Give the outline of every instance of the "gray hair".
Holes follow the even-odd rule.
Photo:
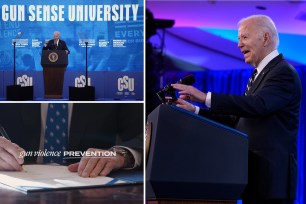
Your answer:
[[[277,30],[275,24],[272,19],[268,16],[264,15],[253,15],[242,19],[238,22],[238,26],[244,22],[248,20],[252,20],[254,19],[256,24],[260,31],[264,32],[268,32],[271,35],[274,48],[277,49],[277,48],[279,44],[279,38]]]

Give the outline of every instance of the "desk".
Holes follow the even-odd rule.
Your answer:
[[[109,187],[105,187],[86,189],[76,189],[53,191],[48,191],[31,193],[25,194],[2,184],[0,184],[0,204],[11,204],[16,203],[25,204],[29,203],[58,204],[88,204],[86,203],[95,204],[115,204],[120,203],[124,204],[135,203],[143,204],[143,184],[134,184],[124,185]]]

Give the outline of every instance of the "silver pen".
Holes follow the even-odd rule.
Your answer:
[[[11,141],[7,133],[1,124],[0,125],[0,135],[7,139],[7,140]]]
[[[10,141],[11,141],[7,133],[1,124],[0,125],[0,135]],[[28,172],[23,168],[23,164],[20,164],[24,172]]]

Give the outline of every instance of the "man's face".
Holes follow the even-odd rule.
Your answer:
[[[54,40],[58,40],[60,38],[60,34],[58,33],[54,33]]]
[[[251,20],[247,20],[240,24],[238,31],[238,46],[243,54],[245,59],[245,63],[249,64],[255,67],[257,67],[260,62],[261,62],[265,55],[264,40],[262,32],[257,29],[256,28],[256,24]]]

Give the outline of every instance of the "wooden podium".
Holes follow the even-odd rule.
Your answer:
[[[149,204],[224,204],[236,203],[240,198],[248,181],[248,138],[246,134],[195,114],[173,106],[167,105],[159,105],[148,117],[146,131],[146,199]]]
[[[42,53],[41,64],[43,68],[44,88],[45,94],[45,98],[49,99],[53,98],[54,99],[58,99],[62,98],[63,84],[64,80],[64,76],[68,62],[68,56],[65,51],[66,50],[43,50]]]

